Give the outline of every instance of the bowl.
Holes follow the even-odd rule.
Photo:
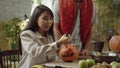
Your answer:
[[[116,61],[119,56],[117,53],[111,52],[91,52],[91,56],[95,61],[96,62],[98,63],[99,61],[99,63],[104,62],[111,63],[112,61]]]
[[[104,46],[104,42],[102,41],[94,41],[92,42],[93,46],[92,44],[93,48],[94,51],[102,52],[103,46]]]

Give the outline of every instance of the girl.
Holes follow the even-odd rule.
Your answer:
[[[53,29],[52,31],[53,27],[53,14],[51,10],[47,7],[43,5],[39,5],[41,6],[37,6],[33,12],[33,13],[26,27],[22,32],[20,35],[19,44],[20,48],[22,52],[22,58],[18,65],[18,68],[31,68],[33,65],[40,64],[47,62],[53,61],[55,60],[56,52],[62,44],[67,44],[69,41],[69,37],[68,37],[65,35],[62,36],[58,41],[54,42]]]

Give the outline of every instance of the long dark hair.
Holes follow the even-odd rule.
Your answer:
[[[23,31],[28,30],[30,30],[34,32],[38,31],[39,27],[37,23],[39,16],[45,11],[47,11],[52,17],[53,20],[53,14],[51,10],[47,7],[43,5],[38,5],[40,6],[37,6],[34,10],[32,15],[31,18],[30,18],[28,23]],[[52,25],[48,32],[51,36],[52,34],[53,39],[54,38],[53,27],[53,22]],[[22,54],[21,41],[20,36],[19,38],[18,42],[19,41],[18,45],[20,50],[21,55]]]

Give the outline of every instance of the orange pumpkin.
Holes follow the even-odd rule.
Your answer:
[[[109,42],[109,46],[112,51],[116,52],[120,52],[120,35],[115,35],[114,37],[113,35]]]
[[[73,44],[66,44],[68,45],[64,45],[60,50],[59,55],[62,60],[66,62],[69,62],[74,60],[78,58],[78,51],[75,45]]]

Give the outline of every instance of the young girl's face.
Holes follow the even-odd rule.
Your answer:
[[[50,28],[53,22],[53,19],[49,12],[45,11],[43,12],[42,13],[39,17],[37,22],[39,27],[39,31],[40,30],[44,32],[48,31]]]

